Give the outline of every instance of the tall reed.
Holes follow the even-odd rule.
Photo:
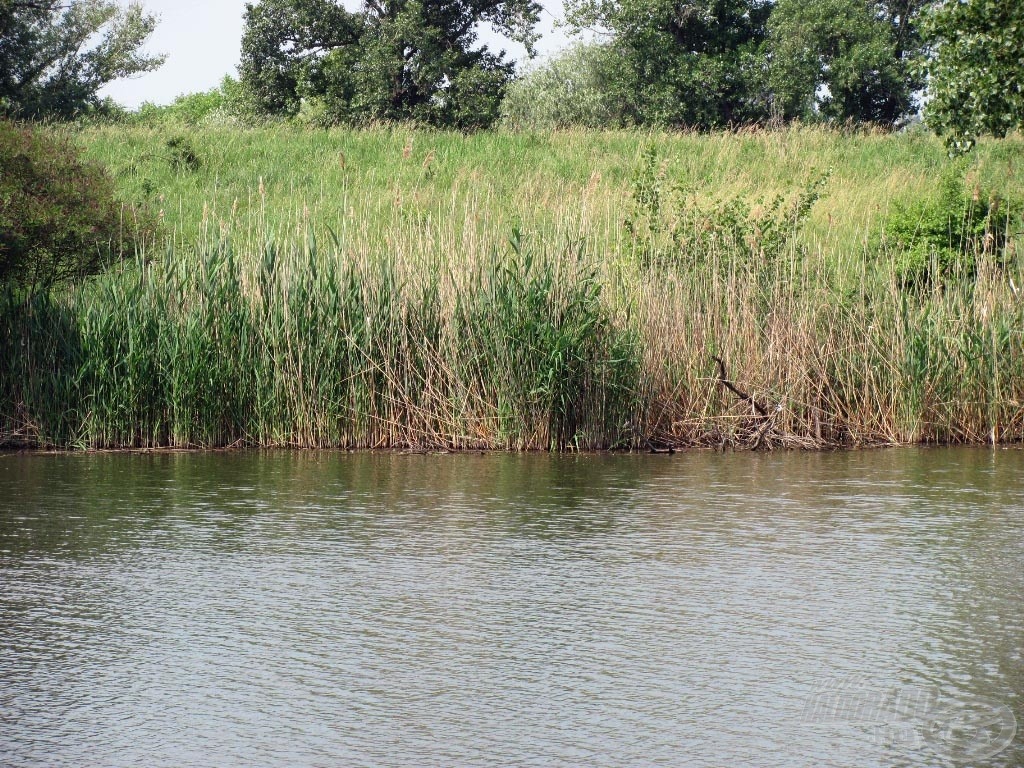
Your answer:
[[[1006,254],[978,253],[969,273],[911,286],[875,240],[890,202],[928,195],[928,178],[943,166],[939,144],[916,135],[846,138],[820,131],[709,137],[595,133],[469,137],[391,132],[214,131],[194,137],[196,162],[187,167],[166,156],[166,133],[137,129],[118,144],[103,128],[82,134],[94,153],[121,175],[125,191],[147,194],[165,215],[167,245],[75,287],[29,297],[0,292],[0,444],[31,447],[288,446],[551,449],[804,446],[918,442],[1004,442],[1024,438],[1024,311],[1020,232],[1006,232]],[[1020,139],[985,146],[976,176],[1003,182],[1007,199],[1022,198],[1011,166]],[[831,165],[823,194],[790,208],[778,198]],[[636,207],[638,171],[658,203],[642,227]],[[678,196],[694,193],[714,198],[678,205]],[[803,211],[785,229],[789,210]],[[767,228],[764,211],[781,218]]]
[[[9,441],[42,446],[109,447],[270,445],[366,447],[422,446],[460,448],[602,448],[616,443],[632,412],[638,363],[635,333],[614,324],[593,269],[577,262],[520,250],[519,245],[460,275],[437,263],[411,266],[383,258],[352,258],[336,248],[325,250],[311,237],[304,242],[267,242],[261,250],[239,254],[228,241],[203,246],[194,253],[133,262],[76,290],[21,299],[7,293],[0,308],[7,320],[0,429]]]

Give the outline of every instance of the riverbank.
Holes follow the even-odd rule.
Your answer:
[[[969,166],[950,166],[938,141],[923,134],[850,136],[811,130],[709,136],[615,133],[463,136],[402,131],[191,130],[98,128],[79,133],[89,153],[112,170],[126,199],[147,198],[165,226],[166,245],[87,283],[43,296],[0,298],[5,333],[0,338],[0,441],[9,446],[76,448],[267,446],[467,450],[823,447],[931,442],[1015,442],[1024,438],[1024,309],[1019,301],[1022,185],[1013,173],[1024,144],[1019,138],[986,144]],[[948,248],[900,233],[923,230],[937,218],[948,226]]]

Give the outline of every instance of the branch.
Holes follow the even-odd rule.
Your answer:
[[[719,369],[719,382],[728,389],[742,401],[749,402],[759,415],[763,417],[768,416],[768,410],[755,400],[753,396],[739,389],[727,378],[725,364],[721,357],[714,356],[711,358],[717,362]]]
[[[59,5],[54,2],[32,2],[29,0],[12,0],[12,5],[14,9],[34,10],[50,12],[58,10],[66,10],[71,8],[71,4],[65,5]]]

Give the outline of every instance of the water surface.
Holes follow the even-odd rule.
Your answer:
[[[647,766],[903,766],[1024,764],[1021,736],[992,756],[1008,712],[1024,724],[1024,451],[903,449],[833,454],[684,454],[672,456],[422,455],[317,453],[0,456],[0,766],[413,766],[428,765]]]

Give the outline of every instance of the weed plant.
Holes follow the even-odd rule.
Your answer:
[[[87,282],[39,293],[0,292],[0,439],[8,445],[74,447],[223,446],[233,445],[527,449],[658,448],[668,446],[805,446],[919,442],[1006,442],[1024,438],[1024,313],[1019,202],[1024,191],[1013,170],[1023,147],[1019,138],[985,144],[960,179],[962,201],[986,201],[967,225],[971,268],[947,272],[942,280],[908,282],[900,257],[913,248],[883,234],[909,200],[942,207],[945,191],[934,182],[950,167],[939,142],[923,134],[845,136],[818,130],[699,135],[588,132],[462,135],[389,129],[329,131],[151,128],[89,128],[75,138],[116,176],[123,199],[146,197],[161,217],[167,241]],[[744,401],[723,385],[718,357],[730,383],[752,397]]]

